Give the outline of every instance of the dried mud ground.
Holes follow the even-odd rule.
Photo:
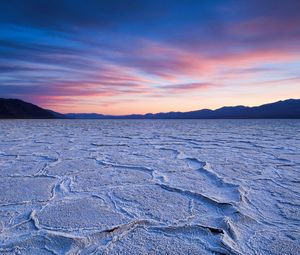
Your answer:
[[[1,120],[0,128],[0,254],[40,254],[235,254],[300,254],[300,120]]]

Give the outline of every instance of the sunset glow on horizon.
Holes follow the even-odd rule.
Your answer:
[[[300,98],[300,1],[293,0],[283,1],[259,0],[249,1],[180,1],[174,0],[152,1],[148,0],[100,1],[42,1],[30,0],[25,2],[12,1],[0,2],[0,97],[21,99],[63,113],[75,112],[79,113],[88,112],[108,114],[122,114],[177,111],[188,111],[206,108],[215,109],[222,106],[239,105],[253,106],[290,98]]]

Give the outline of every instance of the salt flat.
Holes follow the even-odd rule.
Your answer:
[[[0,254],[190,254],[299,254],[300,250],[300,120],[1,120],[0,128]]]

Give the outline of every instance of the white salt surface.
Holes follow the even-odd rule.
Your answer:
[[[186,254],[267,254],[275,255],[300,254],[300,120],[1,120],[0,128],[0,254]]]

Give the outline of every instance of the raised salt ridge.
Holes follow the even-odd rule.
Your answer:
[[[300,247],[300,120],[90,120],[1,120],[0,128],[0,254],[17,254],[33,255],[48,254],[194,254],[260,254],[264,255],[299,254]]]

